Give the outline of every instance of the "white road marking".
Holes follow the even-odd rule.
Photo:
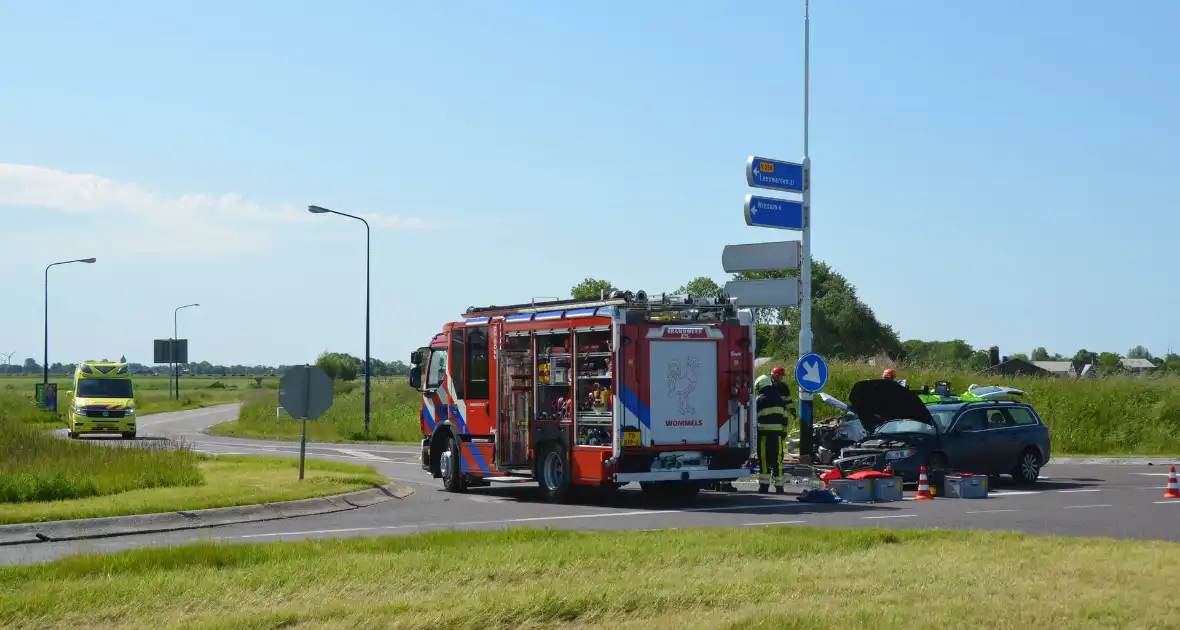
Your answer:
[[[1169,499],[1171,500],[1157,501],[1152,502],[1155,504],[1171,504],[1180,505],[1180,500],[1176,499]]]
[[[1083,505],[1067,506],[1063,506],[1063,509],[1075,509],[1090,508],[1111,507],[1111,504],[1096,504],[1094,505]]]
[[[915,514],[905,514],[903,515],[893,515],[871,516],[862,517],[862,520],[882,519],[899,518],[905,518],[918,516]]]
[[[457,528],[481,525],[507,524],[546,521],[587,519],[595,518],[708,512],[726,512],[765,509],[779,507],[772,504],[757,505],[659,510],[641,510],[637,511],[547,516],[451,523],[441,523],[446,528]],[[432,527],[430,523],[412,525],[398,525],[332,530],[315,530],[269,533],[224,537],[219,539],[233,539],[256,538],[364,531],[382,531],[425,528]],[[797,505],[783,502],[780,506]],[[805,507],[801,503],[798,507]]]
[[[1001,497],[1010,496],[1016,496],[1029,495],[1040,494],[1040,491],[991,491],[989,494],[993,496]]]
[[[993,513],[1010,512],[1014,512],[1018,510],[1012,509],[997,509],[995,510],[988,510],[968,511],[964,513],[969,514],[976,514]]]
[[[1100,489],[1068,489],[1064,490],[1058,490],[1055,492],[1066,493],[1073,493],[1096,492],[1100,492]]]
[[[387,458],[362,451],[338,448],[333,448],[332,450],[360,459],[376,460],[381,461],[391,461]]]
[[[1153,476],[1168,477],[1171,473],[1154,473],[1156,472],[1149,473],[1137,472],[1132,474],[1143,476]]]
[[[801,524],[807,522],[802,520],[794,520],[790,521],[773,521],[769,522],[749,523],[744,523],[743,526],[771,526],[776,525],[797,524]]]

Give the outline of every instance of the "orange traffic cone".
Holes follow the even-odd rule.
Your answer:
[[[933,498],[930,489],[925,466],[920,467],[920,474],[917,493],[914,500],[932,500]]]
[[[1170,468],[1167,488],[1163,498],[1174,499],[1180,499],[1180,484],[1177,479],[1176,467],[1173,463]]]

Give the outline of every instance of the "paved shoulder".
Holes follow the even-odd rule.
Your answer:
[[[0,526],[0,546],[136,535],[297,518],[349,511],[396,499],[405,499],[415,492],[405,484],[391,483],[380,487],[334,496],[273,503],[187,511],[9,525]]]

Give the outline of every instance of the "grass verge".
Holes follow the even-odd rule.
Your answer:
[[[213,457],[200,454],[190,454],[197,462],[197,469],[203,480],[199,485],[146,488],[131,490],[109,495],[45,502],[0,503],[0,524],[6,524],[131,515],[250,505],[313,498],[362,490],[388,483],[388,478],[377,473],[372,467],[312,459],[305,461],[305,480],[298,481],[298,460],[294,458],[259,457],[230,455]],[[111,450],[124,450],[117,447],[96,447]]]
[[[1180,577],[1180,544],[1071,539],[977,532],[776,527],[629,532],[623,545],[619,534],[520,529],[502,532],[453,532],[394,537],[239,545],[206,544],[72,557],[44,565],[0,568],[0,626],[15,628],[256,628],[307,627],[348,629],[361,627],[442,629],[543,628],[759,627],[827,630],[831,628],[912,628],[916,625],[949,629],[1053,627],[1057,628],[1174,627],[1180,604],[1173,594]]]
[[[325,443],[412,443],[421,439],[418,423],[420,402],[421,398],[417,391],[409,387],[405,379],[395,379],[391,382],[373,383],[371,395],[371,428],[367,437],[364,430],[364,386],[358,382],[336,383],[336,399],[332,407],[318,420],[308,422],[308,440]],[[296,441],[300,438],[301,424],[284,413],[280,418],[277,414],[277,391],[249,397],[241,409],[238,420],[215,425],[208,430],[209,434],[230,437]]]
[[[233,456],[207,457],[170,442],[147,441],[121,446],[61,440],[18,418],[0,414],[0,523],[30,522],[199,509],[291,500],[341,493],[377,486],[389,481],[368,466],[308,460],[304,482],[297,480],[297,459]]]

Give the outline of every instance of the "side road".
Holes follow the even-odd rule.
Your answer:
[[[0,526],[0,546],[102,538],[204,528],[237,524],[287,519],[349,511],[397,499],[405,499],[414,493],[407,485],[394,482],[380,487],[335,496],[265,504],[180,512],[173,512],[102,518],[44,522]]]

